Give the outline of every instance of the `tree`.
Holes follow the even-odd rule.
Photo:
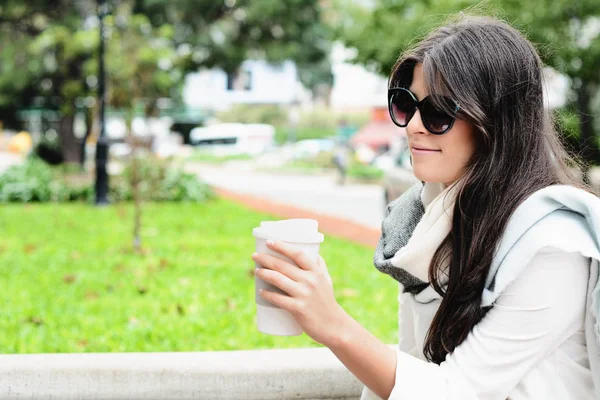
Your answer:
[[[266,0],[124,0],[108,1],[114,8],[129,7],[132,21],[138,17],[147,19],[146,28],[154,34],[169,32],[168,36],[161,39],[177,56],[178,62],[170,66],[170,70],[154,75],[164,83],[169,81],[173,88],[181,87],[186,74],[202,67],[218,67],[233,73],[245,59],[261,57],[274,64],[291,58],[302,68],[320,68],[329,51],[329,29],[322,22],[320,0],[292,0],[281,2]],[[30,105],[33,99],[41,99],[44,107],[59,109],[61,113],[60,141],[67,161],[77,162],[79,157],[72,126],[77,100],[93,95],[97,84],[96,75],[98,38],[95,0],[39,0],[24,2],[13,0],[4,0],[0,12],[0,45],[13,44],[13,52],[10,56],[3,51],[1,63],[10,65],[0,82],[0,108],[16,98],[25,106]],[[153,46],[145,46],[148,60],[155,57]],[[107,57],[107,66],[110,71],[113,60]],[[23,60],[21,65],[13,64],[14,60]]]
[[[476,6],[479,1],[453,0],[381,0],[371,9],[354,5],[341,14],[338,33],[347,46],[357,48],[358,54],[354,61],[362,63],[383,74],[389,73],[399,54],[421,37],[444,22],[448,15],[464,10],[472,12],[498,15],[518,28],[537,45],[542,59],[546,64],[569,77],[576,102],[576,107],[579,117],[581,153],[583,159],[588,162],[597,159],[598,144],[594,129],[592,106],[594,97],[598,95],[600,80],[600,9],[596,0],[579,0],[575,2],[550,0],[531,2],[516,0],[500,0],[485,6]]]
[[[59,129],[59,140],[64,160],[68,162],[79,162],[79,147],[73,131],[73,125],[76,109],[76,99],[88,96],[93,86],[87,76],[83,74],[82,66],[93,57],[97,41],[93,29],[83,27],[82,20],[93,11],[93,2],[83,0],[71,5],[67,0],[44,1],[22,2],[6,0],[0,9],[0,44],[4,50],[0,58],[5,70],[0,81],[0,107],[16,102],[20,107],[36,106],[42,108],[58,110],[60,114]]]
[[[174,32],[171,25],[166,24],[154,28],[144,14],[132,14],[131,4],[122,3],[106,21],[109,45],[106,58],[111,60],[108,70],[108,101],[115,107],[124,111],[127,129],[127,140],[131,149],[131,184],[135,210],[133,236],[133,245],[136,252],[141,250],[142,199],[140,187],[142,182],[137,151],[143,139],[133,136],[132,121],[138,104],[143,105],[143,114],[147,117],[156,114],[159,99],[170,96],[172,90],[182,78],[180,65],[182,58],[171,45]]]

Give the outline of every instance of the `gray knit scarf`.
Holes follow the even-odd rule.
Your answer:
[[[382,233],[374,255],[374,265],[380,271],[389,275],[402,284],[404,292],[408,292],[413,294],[417,294],[428,286],[428,282],[424,282],[402,269],[392,265],[391,260],[399,249],[403,247],[407,244],[415,229],[425,212],[423,204],[421,200],[422,183],[417,183],[396,200],[392,202],[387,206],[386,215],[382,224]]]

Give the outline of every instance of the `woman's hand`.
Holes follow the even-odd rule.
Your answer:
[[[285,243],[267,241],[267,247],[273,251],[285,256],[294,262],[297,266],[273,256],[266,254],[253,254],[252,259],[264,268],[255,270],[255,275],[266,282],[275,286],[288,295],[261,290],[260,295],[266,300],[279,307],[291,313],[307,335],[317,342],[329,347],[335,344],[343,330],[343,326],[348,322],[349,317],[339,305],[335,298],[331,278],[324,260],[319,256],[318,260],[313,260],[298,247]]]

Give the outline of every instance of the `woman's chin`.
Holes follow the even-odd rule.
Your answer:
[[[418,180],[423,182],[436,183],[449,182],[453,182],[454,178],[450,174],[446,173],[442,173],[437,170],[433,170],[429,168],[425,169],[426,168],[418,168],[417,166],[413,166],[413,173]]]
[[[431,171],[430,169],[415,168],[415,166],[413,166],[413,172],[416,178],[421,181],[424,182],[439,182],[439,175],[441,174],[436,174],[435,171]]]

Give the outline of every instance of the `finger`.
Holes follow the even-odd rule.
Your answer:
[[[259,293],[260,296],[274,305],[283,309],[293,314],[297,307],[294,299],[288,296],[270,291],[266,290],[261,290]]]
[[[288,277],[294,281],[298,282],[302,280],[303,276],[302,275],[303,270],[296,266],[279,258],[266,254],[261,254],[255,253],[252,257],[255,262],[262,266],[271,270],[277,271]]]
[[[333,282],[330,274],[325,261],[321,255],[319,255],[318,260],[319,267],[324,275],[325,275],[329,285],[333,285]]]
[[[301,291],[300,288],[300,284],[292,280],[279,272],[268,269],[262,268],[255,268],[255,275],[259,278],[268,283],[278,288],[290,296],[295,297],[299,295]]]
[[[318,267],[322,270],[327,270],[326,262],[325,261],[321,255],[319,253],[318,257],[317,262]]]
[[[315,259],[311,259],[307,254],[298,247],[287,243],[281,242],[267,241],[267,247],[274,251],[283,255],[289,258],[301,268],[304,270],[314,270],[317,268]]]

